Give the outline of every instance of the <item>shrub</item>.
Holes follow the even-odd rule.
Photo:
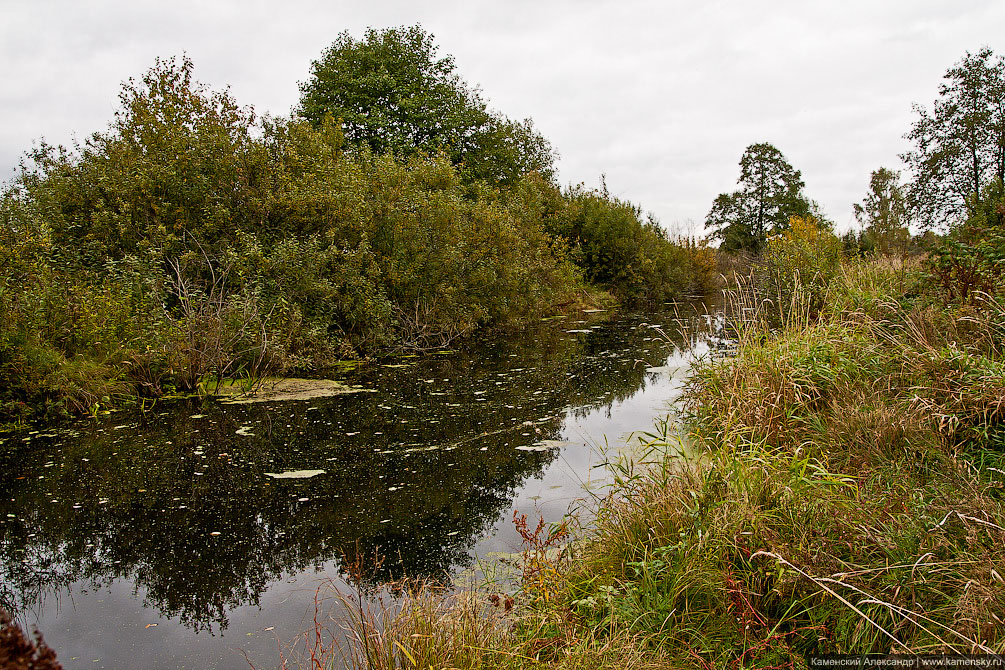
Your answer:
[[[55,652],[44,642],[41,634],[36,631],[34,641],[30,640],[13,620],[6,611],[0,608],[0,668],[7,670],[61,670],[62,666],[57,661]]]
[[[702,244],[694,241],[675,243],[653,218],[643,220],[640,207],[610,196],[606,189],[591,191],[578,186],[565,194],[566,205],[546,220],[546,230],[567,242],[570,257],[583,271],[588,280],[610,291],[621,301],[629,305],[659,303],[680,298],[688,292],[706,292],[712,285],[712,252]]]
[[[963,224],[953,229],[934,247],[928,266],[929,271],[940,285],[949,300],[957,300],[966,303],[972,302],[981,294],[994,294],[1002,289],[1005,278],[1005,187],[1000,179],[988,187],[981,197],[971,196],[970,209],[973,213]]]
[[[828,286],[839,270],[842,256],[842,243],[836,236],[812,218],[792,217],[789,223],[789,229],[769,239],[756,272],[759,288],[765,298],[775,301],[777,309],[781,312],[795,299],[806,298],[810,311],[816,312],[823,306],[825,294]]]

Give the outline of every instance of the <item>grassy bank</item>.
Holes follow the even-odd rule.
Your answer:
[[[1000,460],[1002,452],[1001,404],[1005,393],[1001,364],[1005,310],[990,297],[980,309],[938,306],[923,295],[920,275],[887,264],[849,266],[832,282],[818,318],[809,318],[809,298],[795,294],[784,325],[772,336],[755,323],[743,330],[737,358],[699,367],[688,391],[693,436],[703,457],[683,470],[661,469],[630,484],[608,507],[568,582],[574,598],[595,597],[597,583],[617,589],[609,606],[578,612],[595,626],[617,618],[678,659],[697,665],[759,667],[798,664],[808,653],[914,652],[1001,652],[1005,647],[1005,559]]]
[[[921,267],[886,261],[851,262],[838,270],[819,300],[795,285],[784,308],[737,293],[738,356],[697,366],[686,393],[693,455],[683,462],[669,421],[647,439],[650,464],[622,472],[618,486],[599,507],[597,519],[559,558],[548,527],[526,535],[522,582],[511,614],[479,597],[460,608],[420,595],[378,625],[355,627],[385,641],[385,652],[357,649],[356,667],[606,667],[805,668],[807,655],[823,653],[1005,653],[1005,513],[1003,502],[1005,305],[986,295],[978,305],[948,305],[933,293]]]

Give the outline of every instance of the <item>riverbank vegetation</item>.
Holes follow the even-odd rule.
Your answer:
[[[643,462],[621,468],[611,495],[599,503],[594,523],[560,554],[549,540],[555,529],[544,526],[527,535],[514,615],[505,615],[482,593],[480,607],[434,605],[424,593],[397,612],[356,630],[385,642],[381,658],[358,655],[356,667],[411,667],[408,658],[420,654],[435,667],[696,667],[799,668],[814,653],[1005,653],[1005,509],[1002,502],[1005,311],[1001,297],[982,296],[977,304],[945,303],[941,292],[929,290],[931,269],[917,261],[876,259],[843,263],[816,307],[805,286],[796,285],[778,326],[776,306],[757,297],[755,285],[735,294],[739,348],[737,356],[698,365],[686,391],[687,447],[678,437],[681,424],[669,418],[639,442]],[[443,632],[465,626],[466,635],[448,636]]]
[[[588,529],[513,519],[525,543],[512,593],[435,593],[422,588],[386,607],[360,597],[343,599],[349,636],[317,625],[307,638],[312,667],[407,668],[803,668],[810,655],[834,653],[1005,653],[1005,185],[1005,63],[984,49],[951,68],[932,112],[920,109],[905,159],[914,179],[902,187],[897,171],[873,171],[868,197],[855,210],[863,229],[839,239],[802,190],[801,176],[770,143],[751,144],[741,160],[740,190],[716,199],[707,221],[725,251],[752,255],[750,271],[732,282],[725,321],[736,355],[697,361],[685,390],[683,410],[640,438],[638,462],[615,464],[615,485],[597,504]],[[160,62],[140,81],[127,83],[112,127],[71,149],[40,145],[0,200],[0,398],[5,419],[26,420],[71,409],[94,410],[129,396],[196,390],[205,379],[323,369],[341,360],[445,345],[477,329],[511,326],[561,310],[611,301],[644,306],[710,287],[715,255],[697,241],[670,240],[659,224],[606,190],[555,185],[552,150],[531,125],[491,112],[420,29],[396,29],[340,38],[315,66],[293,117],[258,119],[229,96],[195,83],[189,60]],[[427,133],[432,118],[448,120],[440,134]],[[425,81],[418,93],[401,86]],[[349,114],[361,104],[374,114]]]
[[[111,406],[131,397],[196,391],[206,379],[322,370],[342,360],[445,345],[477,329],[505,327],[582,306],[647,304],[708,290],[714,282],[714,251],[694,240],[673,240],[638,208],[601,190],[556,185],[553,173],[554,152],[529,121],[515,122],[494,111],[455,73],[452,58],[438,58],[431,36],[417,27],[368,32],[359,42],[344,34],[313,68],[297,113],[285,118],[257,117],[229,94],[197,83],[189,59],[160,61],[139,80],[126,81],[112,125],[70,148],[41,144],[25,157],[19,176],[3,189],[0,206],[0,421],[27,421]],[[440,134],[426,133],[435,117]],[[409,111],[402,119],[388,110]]]
[[[514,606],[494,595],[477,606],[430,601],[422,592],[393,613],[354,621],[347,658],[353,667],[804,668],[812,654],[1005,654],[1005,367],[1005,253],[1001,106],[1005,64],[987,51],[968,55],[949,71],[933,115],[922,109],[912,134],[918,148],[904,157],[917,179],[902,189],[896,171],[874,171],[866,200],[856,210],[864,229],[841,240],[809,212],[791,214],[784,222],[743,216],[741,191],[712,208],[737,214],[718,230],[741,251],[760,251],[749,274],[737,279],[729,292],[728,327],[737,344],[736,356],[698,361],[685,390],[683,410],[640,439],[641,461],[617,466],[614,487],[597,507],[593,522],[559,553],[568,526],[521,528],[525,543]],[[995,103],[968,107],[953,102],[978,92]],[[924,235],[908,236],[909,217],[921,222]],[[952,191],[938,180],[964,186]]]

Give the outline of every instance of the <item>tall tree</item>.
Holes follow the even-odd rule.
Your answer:
[[[456,72],[453,56],[438,57],[433,37],[418,25],[380,30],[368,29],[360,41],[344,31],[317,61],[312,62],[310,79],[300,84],[299,114],[319,127],[328,115],[341,122],[348,144],[368,147],[376,154],[392,153],[400,156],[444,151],[469,178],[508,183],[526,172],[537,171],[550,178],[554,159],[550,144],[535,130],[531,121],[515,122],[489,109],[477,90],[467,85]]]
[[[864,235],[872,247],[886,255],[902,247],[909,237],[908,227],[909,215],[903,188],[900,183],[900,172],[881,167],[871,173],[869,191],[863,201],[853,206],[856,219],[864,228]]]
[[[723,193],[716,198],[705,222],[706,228],[712,229],[711,238],[722,240],[722,248],[728,251],[744,251],[759,252],[768,236],[787,228],[791,216],[818,216],[815,203],[807,200],[802,191],[804,185],[800,171],[794,168],[777,148],[767,142],[749,145],[740,159],[739,189],[729,194]]]
[[[993,181],[1005,179],[1005,61],[985,47],[974,54],[967,52],[961,61],[947,71],[931,112],[919,105],[914,105],[918,116],[906,138],[913,142],[914,148],[901,156],[915,176],[908,193],[910,206],[921,224],[928,228],[957,225],[977,212],[976,199]]]

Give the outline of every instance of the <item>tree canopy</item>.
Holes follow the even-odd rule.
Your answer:
[[[139,79],[125,82],[119,95],[121,106],[107,132],[94,133],[73,151],[44,144],[30,154],[32,168],[21,177],[21,192],[38,219],[46,221],[55,243],[85,266],[95,267],[143,249],[156,248],[168,254],[178,253],[183,235],[192,236],[210,246],[254,225],[264,217],[257,186],[262,172],[260,145],[251,137],[255,118],[250,109],[240,107],[227,91],[214,92],[194,80],[192,60],[160,59]]]
[[[360,41],[343,31],[319,59],[312,62],[310,79],[300,84],[301,96],[298,113],[319,128],[328,116],[341,123],[348,145],[367,147],[376,154],[392,153],[399,156],[444,152],[469,180],[482,179],[495,182],[510,182],[532,170],[551,177],[554,155],[551,146],[535,129],[529,118],[519,123],[488,109],[478,90],[465,83],[456,72],[453,56],[438,57],[433,35],[417,26],[367,30]]]
[[[1005,61],[986,48],[974,54],[968,53],[947,71],[931,111],[919,105],[914,106],[918,116],[906,138],[915,146],[901,156],[915,177],[909,191],[909,202],[920,223],[929,228],[958,224],[977,213],[975,197],[996,181],[1005,180]]]
[[[711,238],[722,240],[722,248],[728,251],[760,251],[768,236],[787,228],[791,216],[820,218],[816,213],[816,206],[803,195],[804,184],[800,171],[795,169],[777,148],[768,143],[757,143],[747,147],[740,160],[739,189],[730,194],[723,193],[716,198],[705,222],[706,228],[712,229]]]

